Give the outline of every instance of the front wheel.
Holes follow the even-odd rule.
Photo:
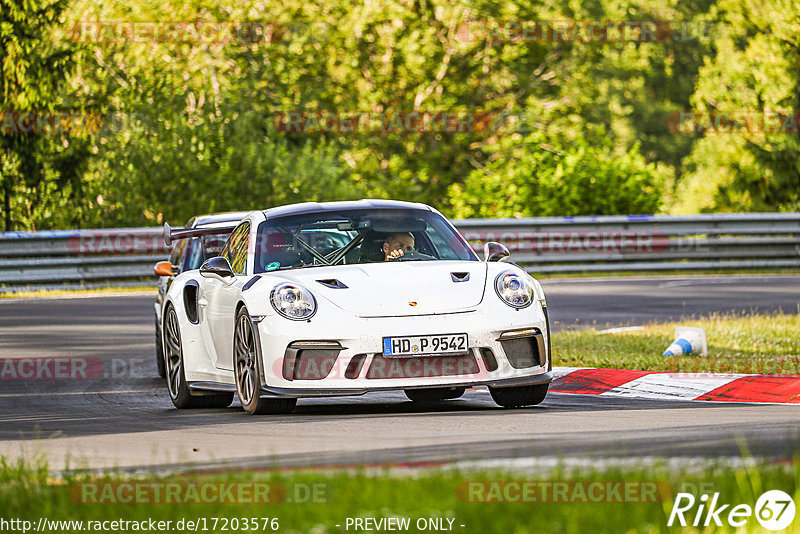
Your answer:
[[[459,398],[464,394],[466,389],[463,387],[453,387],[449,388],[439,388],[417,389],[404,390],[405,394],[411,401],[421,403],[427,403]]]
[[[540,385],[495,388],[490,388],[490,393],[494,401],[499,405],[505,407],[517,407],[537,405],[544,401],[549,388],[549,384],[538,384]]]
[[[245,307],[242,307],[237,314],[234,336],[234,360],[235,377],[237,392],[243,409],[250,414],[283,414],[290,413],[295,408],[296,398],[261,398],[260,393],[261,360],[260,347],[256,340],[256,329]]]

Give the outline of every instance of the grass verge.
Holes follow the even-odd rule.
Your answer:
[[[553,335],[554,364],[561,366],[616,368],[673,372],[692,372],[742,373],[800,375],[800,316],[788,314],[758,315],[754,314],[722,314],[698,319],[691,319],[670,323],[644,325],[644,329],[614,333],[605,333],[593,328],[558,332]],[[693,355],[674,357],[660,356],[674,339],[674,328],[681,325],[702,327],[706,331],[708,343],[708,356]]]
[[[0,299],[17,298],[46,298],[110,294],[127,293],[151,292],[155,295],[157,289],[153,286],[143,286],[119,287],[112,286],[99,288],[73,289],[39,289],[0,293]]]
[[[748,505],[752,510],[764,490],[781,490],[797,501],[799,497],[800,464],[704,464],[700,467],[675,469],[658,463],[633,467],[612,467],[569,469],[563,467],[527,474],[495,470],[451,471],[416,471],[399,475],[386,472],[322,472],[318,471],[236,472],[202,476],[124,478],[121,474],[99,477],[73,473],[58,479],[51,478],[46,466],[0,461],[0,520],[20,519],[38,527],[40,518],[48,520],[38,532],[58,532],[101,531],[88,521],[173,521],[172,532],[192,530],[185,522],[198,521],[198,532],[273,532],[312,532],[317,534],[354,531],[347,518],[410,518],[409,532],[419,532],[418,519],[453,520],[451,531],[468,533],[507,532],[519,533],[536,532],[584,533],[589,532],[669,532],[679,530],[666,526],[679,491],[695,496],[696,504],[683,514],[691,525],[704,494],[719,493],[717,504]],[[228,482],[242,486],[250,483],[269,484],[273,496],[283,487],[283,502],[219,503],[213,491],[203,494],[204,488],[219,488]],[[156,489],[171,483],[181,485],[172,495],[179,502],[154,504]],[[763,531],[754,515],[746,520],[745,532]],[[137,531],[129,525],[114,526],[107,522],[109,532]],[[724,513],[717,531],[732,532]],[[799,519],[789,526],[789,532],[800,532]],[[5,525],[4,532],[23,532]],[[73,521],[65,526],[51,521]],[[690,532],[711,531],[691,527]],[[174,528],[183,519],[184,529]],[[141,486],[151,490],[139,493]],[[119,502],[132,496],[131,502]],[[198,492],[187,491],[191,485]]]

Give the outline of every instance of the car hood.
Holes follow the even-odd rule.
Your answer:
[[[486,264],[478,261],[413,261],[310,268],[282,272],[280,277],[299,284],[308,289],[318,298],[324,298],[340,308],[358,317],[409,316],[448,313],[473,309],[481,303],[484,294],[487,272]],[[347,287],[333,287],[341,284]]]

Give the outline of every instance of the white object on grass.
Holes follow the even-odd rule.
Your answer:
[[[674,333],[675,339],[672,343],[662,355],[665,356],[678,356],[696,353],[706,357],[707,353],[707,341],[705,332],[702,328],[696,327],[681,326],[676,328]]]

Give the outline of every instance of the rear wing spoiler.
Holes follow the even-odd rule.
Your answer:
[[[207,235],[214,235],[229,234],[238,226],[239,222],[237,221],[230,224],[231,225],[208,227],[190,228],[170,227],[168,223],[165,223],[163,229],[163,238],[166,245],[170,246],[174,241],[191,237],[197,237]]]

